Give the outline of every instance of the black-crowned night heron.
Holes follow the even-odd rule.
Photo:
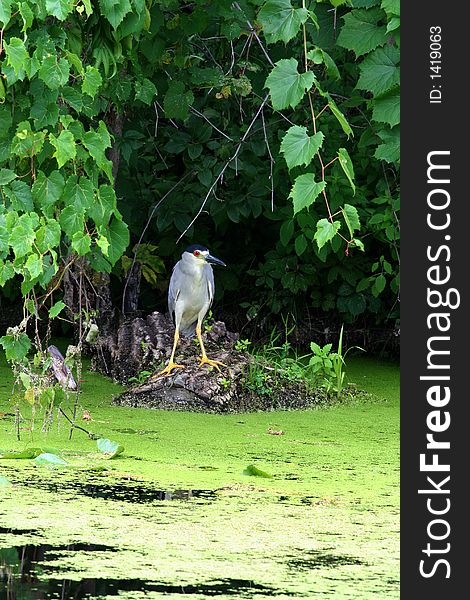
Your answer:
[[[202,322],[212,303],[215,289],[213,272],[211,264],[226,266],[224,262],[210,254],[209,250],[205,247],[200,245],[190,245],[183,253],[181,258],[174,267],[170,281],[168,293],[168,305],[170,314],[174,318],[175,329],[173,347],[169,363],[157,376],[170,375],[174,369],[185,367],[174,362],[174,357],[180,333],[187,337],[191,337],[196,333],[201,349],[202,356],[199,365],[207,364],[220,370],[219,366],[227,366],[222,363],[208,358],[204,347],[201,332]]]

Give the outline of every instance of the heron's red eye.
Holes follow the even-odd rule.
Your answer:
[[[200,256],[200,251],[198,250],[194,250],[193,255],[196,257]]]

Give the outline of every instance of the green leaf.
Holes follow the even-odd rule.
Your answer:
[[[49,56],[43,60],[38,73],[38,77],[52,90],[55,90],[68,83],[70,72],[70,63],[64,58],[57,59],[59,58],[56,56]]]
[[[97,132],[91,130],[85,133],[82,137],[82,142],[96,163],[99,168],[105,172],[109,180],[113,182],[112,169],[112,162],[108,160],[105,154],[106,149],[111,146],[110,136],[104,123],[101,120]]]
[[[299,31],[301,26],[308,19],[309,13],[307,9],[303,8],[294,8],[289,0],[268,0],[261,9],[258,15],[258,21],[261,23],[266,40],[270,44],[280,41],[286,43],[296,36]]]
[[[295,250],[297,255],[300,256],[304,253],[307,248],[308,244],[307,238],[302,234],[300,234],[295,240]]]
[[[289,169],[301,165],[309,165],[313,157],[322,145],[324,137],[323,132],[318,132],[313,136],[308,136],[306,127],[294,125],[288,130],[281,143],[280,150],[284,155],[287,164]]]
[[[313,61],[315,64],[319,64],[323,63],[326,68],[327,75],[333,79],[336,80],[340,79],[340,74],[338,68],[336,64],[329,54],[320,47],[315,46],[314,48],[308,51],[307,56],[308,59]]]
[[[340,124],[344,132],[348,137],[354,135],[352,130],[349,124],[344,115],[340,110],[333,99],[331,97],[329,93],[326,93],[325,96],[327,98],[329,107],[332,113],[336,118]]]
[[[33,201],[31,189],[26,183],[20,180],[14,180],[8,187],[4,188],[4,192],[10,200],[13,209],[18,211],[29,212],[33,210]]]
[[[378,134],[382,142],[377,148],[374,155],[378,160],[384,160],[389,163],[394,163],[399,161],[400,155],[400,126],[396,126],[391,129],[385,128],[379,131]]]
[[[20,32],[24,33],[30,28],[32,24],[34,19],[34,15],[27,1],[18,3],[19,12],[22,18],[23,22],[23,26]]]
[[[60,168],[70,160],[74,160],[76,156],[76,148],[73,134],[67,130],[62,130],[57,138],[53,133],[49,133],[49,140],[55,149],[55,151],[52,156],[56,158],[59,168]]]
[[[21,223],[13,228],[11,232],[9,242],[15,254],[15,258],[20,258],[26,255],[31,251],[35,236],[35,232]]]
[[[107,231],[107,236],[109,243],[108,257],[109,261],[113,266],[122,255],[129,244],[130,238],[127,224],[120,220],[114,217]]]
[[[85,75],[82,84],[82,92],[88,95],[93,98],[95,97],[102,83],[102,78],[97,68],[88,65],[86,69]]]
[[[382,0],[381,5],[382,9],[386,12],[388,17],[389,16],[394,15],[399,17],[400,15],[400,0]]]
[[[103,16],[107,19],[115,30],[123,20],[126,15],[131,11],[131,5],[129,0],[99,0],[100,9]]]
[[[0,170],[0,185],[5,185],[17,178],[17,176],[15,172],[9,169],[3,168],[1,169]]]
[[[63,192],[65,183],[63,177],[59,171],[55,170],[47,176],[41,171],[38,172],[36,180],[32,187],[32,195],[37,207],[41,209],[44,215],[52,216],[55,207]]]
[[[93,220],[97,226],[102,227],[107,225],[116,208],[116,197],[114,189],[108,185],[101,185],[98,191],[97,197],[93,204],[89,209],[88,214]]]
[[[318,248],[321,249],[327,242],[332,240],[340,228],[341,223],[336,221],[332,223],[327,219],[325,218],[317,221],[317,229],[314,238],[317,242]]]
[[[376,298],[381,294],[385,287],[386,283],[386,279],[384,275],[383,274],[379,274],[375,279],[374,283],[371,289],[373,296]]]
[[[11,17],[11,5],[13,0],[0,0],[0,20],[3,24],[4,29],[9,22]]]
[[[35,458],[42,453],[42,449],[38,448],[27,448],[23,450],[17,451],[4,452],[0,453],[0,459],[30,459]]]
[[[136,81],[135,84],[135,100],[139,100],[148,105],[150,105],[157,94],[157,89],[153,83],[149,79],[145,78],[142,82]]]
[[[8,229],[4,225],[4,220],[2,224],[1,215],[0,217],[0,257],[6,257],[9,252],[9,234]],[[3,260],[0,262],[3,266]]]
[[[37,132],[32,132],[30,123],[28,121],[24,121],[17,124],[17,129],[12,141],[11,149],[11,153],[16,155],[21,158],[30,158],[41,151],[45,138],[45,132],[41,131]]]
[[[70,238],[78,231],[83,231],[84,223],[84,210],[78,211],[77,210],[74,205],[69,205],[64,208],[61,213],[59,220],[62,229],[68,236]]]
[[[49,310],[49,317],[52,319],[57,317],[60,313],[66,306],[64,302],[62,301],[57,301]]]
[[[166,117],[171,118],[186,119],[189,113],[189,108],[194,100],[194,96],[191,90],[185,92],[185,87],[183,82],[178,80],[174,80],[170,82],[168,90],[164,98],[164,108]]]
[[[280,229],[280,239],[282,244],[286,247],[293,235],[294,229],[294,223],[292,220],[288,220],[283,223]]]
[[[23,41],[16,37],[11,37],[8,42],[4,42],[3,46],[7,60],[7,64],[11,66],[18,77],[22,70],[24,74],[24,67],[26,62],[29,57],[28,51],[27,51]]]
[[[367,53],[379,46],[384,45],[386,41],[386,25],[377,25],[385,16],[383,11],[379,8],[374,7],[370,9],[355,9],[343,16],[344,24],[338,37],[337,41],[338,45],[354,51],[357,57]]]
[[[319,182],[315,182],[314,175],[312,172],[298,176],[296,179],[290,193],[289,198],[292,198],[293,202],[294,215],[303,209],[310,207],[325,187],[326,183],[323,181]]]
[[[355,187],[354,178],[355,180],[354,168],[350,156],[345,148],[340,148],[338,151],[338,157],[340,165],[346,175],[353,190],[354,195],[355,193]]]
[[[75,175],[73,175],[68,178],[63,192],[63,196],[67,205],[73,205],[78,212],[86,212],[92,205],[94,201],[94,187],[91,181],[87,177],[83,176],[79,178]]]
[[[15,273],[13,266],[11,261],[4,261],[0,260],[0,286],[4,286],[6,282],[14,277]]]
[[[91,239],[89,234],[85,234],[81,231],[77,231],[72,237],[72,247],[74,251],[76,251],[79,256],[83,256],[89,253],[91,248]]]
[[[124,446],[123,446],[117,442],[111,440],[106,438],[101,438],[97,440],[97,444],[99,451],[106,455],[106,458],[110,459],[116,457],[124,451]]]
[[[299,73],[297,69],[298,65],[298,61],[293,58],[278,61],[266,80],[265,86],[269,89],[274,110],[281,110],[290,106],[294,109],[303,97],[306,91],[312,87],[315,79],[313,72],[309,71],[304,73]]]
[[[350,241],[350,247],[356,247],[363,252],[365,251],[364,243],[359,239],[355,238]]]
[[[48,453],[42,453],[34,459],[35,463],[40,465],[59,466],[67,466],[68,462],[63,459],[56,454]]]
[[[272,475],[260,469],[253,465],[248,465],[243,471],[243,475],[260,477],[265,478],[272,478]]]
[[[66,51],[66,57],[69,62],[74,68],[75,71],[77,75],[84,75],[84,70],[82,62],[79,57],[75,53],[68,51]]]
[[[400,71],[398,66],[400,59],[400,51],[394,46],[386,45],[385,47],[377,49],[366,56],[359,67],[361,75],[357,83],[357,88],[372,92],[376,96],[382,94],[398,84],[400,80]]]
[[[56,17],[63,22],[67,17],[69,13],[73,11],[74,0],[46,0],[46,9],[48,14]]]
[[[18,362],[25,358],[31,347],[31,342],[29,338],[26,334],[23,333],[17,336],[6,335],[0,338],[0,344],[3,346],[7,360]]]
[[[108,256],[109,252],[109,242],[108,240],[105,236],[101,235],[95,240],[97,245],[101,250],[103,254],[103,255]]]
[[[29,271],[31,279],[37,278],[43,271],[42,257],[35,253],[29,255],[27,260],[25,264],[25,268]]]
[[[360,229],[360,222],[358,213],[357,209],[353,206],[346,203],[343,207],[343,215],[347,226],[350,233],[350,237],[353,238],[354,233],[353,232]]]
[[[372,117],[374,121],[387,123],[392,127],[396,125],[400,122],[400,94],[398,89],[395,89],[380,97],[374,100]]]

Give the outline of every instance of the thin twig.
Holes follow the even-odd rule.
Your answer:
[[[273,170],[273,166],[275,162],[272,155],[268,141],[266,127],[264,117],[264,109],[261,113],[262,124],[265,142],[270,159],[270,174],[269,178],[271,183],[271,207],[273,213],[274,211],[274,193]]]
[[[197,109],[192,106],[189,107],[190,112],[194,113],[195,115],[200,117],[204,119],[212,128],[228,140],[233,142],[233,139],[215,126],[204,114]]]
[[[133,261],[128,273],[124,287],[122,298],[122,304],[121,308],[123,316],[125,313],[125,297],[129,281],[130,275],[133,271],[134,266],[136,262],[137,253],[155,212],[167,197],[182,183],[190,176],[194,176],[195,172],[193,171],[188,171],[184,176],[175,183],[169,191],[165,193],[163,197],[159,200],[152,210],[143,229],[138,241],[135,247]]]
[[[211,194],[223,176],[230,163],[237,158],[241,148],[259,115],[262,111],[269,97],[268,93],[263,100],[256,113],[243,136],[238,144],[234,153],[224,165],[216,178],[210,187],[198,211],[195,216],[178,238],[176,244],[180,241],[194,224],[203,211],[208,200]]]

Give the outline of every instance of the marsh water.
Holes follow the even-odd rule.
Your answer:
[[[99,436],[118,442],[125,451],[111,459],[97,450],[97,442],[78,429],[69,440],[69,423],[55,417],[49,432],[41,433],[41,421],[21,431],[21,441],[16,440],[13,407],[10,401],[11,375],[0,357],[0,452],[34,447],[62,458],[67,464],[40,463],[32,459],[0,459],[0,599],[142,598],[200,599],[207,598],[394,598],[399,598],[399,431],[398,366],[362,358],[348,360],[348,379],[371,394],[353,401],[313,410],[217,415],[112,407],[111,399],[121,388],[93,372],[84,371],[77,423]],[[255,476],[258,470],[271,477]]]

